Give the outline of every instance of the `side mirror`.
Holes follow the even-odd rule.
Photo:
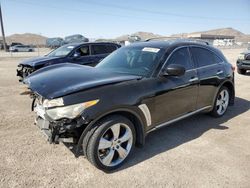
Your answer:
[[[80,53],[76,52],[75,52],[73,56],[74,59],[76,59],[80,57],[81,56]]]
[[[163,69],[162,75],[165,76],[180,76],[184,75],[186,70],[185,69],[182,65],[176,64],[170,64],[164,71]]]

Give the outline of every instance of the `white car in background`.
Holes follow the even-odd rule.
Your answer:
[[[35,51],[34,48],[28,45],[14,45],[16,46],[11,46],[9,49],[9,51],[14,52],[31,52]]]

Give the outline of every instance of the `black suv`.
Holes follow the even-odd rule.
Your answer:
[[[91,66],[95,66],[101,60],[114,51],[120,47],[120,45],[114,43],[102,42],[96,42],[92,43],[77,43],[69,44],[59,47],[43,57],[39,57],[26,60],[18,64],[17,75],[19,77],[19,81],[23,81],[23,79],[33,72],[43,67],[45,67],[51,65],[69,62],[67,63],[72,63]]]
[[[246,74],[247,70],[250,70],[250,50],[249,50],[245,52],[242,52],[238,57],[238,59],[236,63],[237,67],[237,72],[240,74]]]
[[[90,162],[98,168],[108,172],[120,166],[128,157],[134,146],[142,146],[148,133],[154,130],[192,115],[202,112],[210,113],[216,117],[223,116],[229,105],[233,105],[235,96],[234,87],[234,69],[219,50],[200,42],[193,42],[186,40],[170,40],[168,41],[158,41],[142,42],[123,47],[114,52],[104,59],[95,67],[80,66],[73,64],[66,64],[56,65],[41,69],[29,76],[25,81],[31,91],[33,102],[32,107],[37,114],[36,123],[47,136],[50,143],[67,142],[73,143],[79,152],[84,154]]]

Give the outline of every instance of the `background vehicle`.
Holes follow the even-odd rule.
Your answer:
[[[10,44],[10,48],[12,46],[20,45],[24,45],[22,43],[14,42]]]
[[[46,41],[46,46],[50,48],[57,48],[63,45],[64,45],[64,40],[62,38],[56,37],[58,38],[48,38]]]
[[[82,66],[71,64],[65,64],[52,66],[39,70],[27,78],[25,82],[33,93],[33,108],[37,115],[37,125],[47,134],[49,142],[54,143],[61,141],[75,143],[79,151],[82,151],[89,161],[98,168],[108,172],[119,167],[128,157],[135,145],[143,145],[147,134],[156,129],[200,112],[209,112],[216,117],[223,116],[228,106],[234,104],[234,74],[232,65],[228,62],[220,51],[210,46],[201,43],[182,40],[172,40],[165,42],[156,41],[136,43],[121,48],[104,59],[95,67]]]
[[[120,45],[113,43],[77,43],[73,44],[68,44],[54,50],[47,55],[43,57],[39,57],[26,60],[22,62],[18,65],[17,73],[17,77],[18,75],[20,81],[21,81],[27,76],[33,72],[43,67],[56,64],[68,62],[69,63],[74,63],[83,65],[94,66],[99,63],[100,59],[101,60],[115,50],[120,47]]]
[[[65,37],[64,41],[66,44],[71,43],[76,43],[89,42],[89,39],[79,34],[74,34],[76,35],[72,35]]]
[[[236,63],[237,67],[237,70],[239,74],[246,74],[247,70],[250,70],[250,50],[247,51],[240,54]]]
[[[34,50],[34,48],[28,45],[14,45],[16,46],[11,46],[9,49],[9,51],[14,52],[33,52]]]

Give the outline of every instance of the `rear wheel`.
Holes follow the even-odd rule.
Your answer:
[[[220,117],[224,115],[227,109],[229,104],[230,96],[228,88],[223,86],[224,87],[221,87],[217,95],[214,105],[213,109],[211,113],[214,117]]]
[[[246,74],[246,70],[242,69],[239,69],[238,67],[237,72],[240,74],[244,74],[242,75]]]
[[[86,152],[86,156],[89,161],[95,166],[100,169],[108,172],[116,169],[123,164],[130,154],[134,146],[135,140],[135,130],[133,125],[131,121],[123,116],[115,115],[116,116],[111,116],[98,123],[93,129],[93,133],[89,138],[87,145]]]

